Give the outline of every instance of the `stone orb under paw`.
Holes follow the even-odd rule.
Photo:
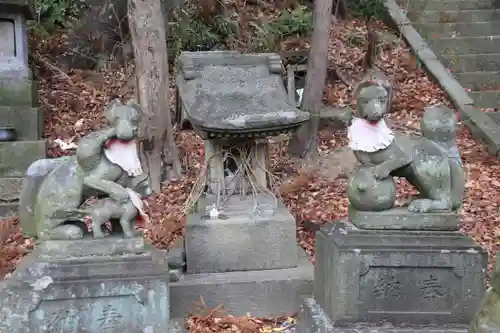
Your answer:
[[[351,175],[349,180],[347,192],[349,201],[352,207],[357,210],[364,211],[381,211],[393,208],[396,200],[396,184],[392,176],[385,179],[379,180],[374,177],[372,167],[362,166],[355,170]]]

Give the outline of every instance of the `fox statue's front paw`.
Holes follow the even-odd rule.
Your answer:
[[[373,174],[375,178],[379,180],[388,178],[390,174],[390,171],[383,167],[379,165],[380,166],[375,166],[373,169]]]

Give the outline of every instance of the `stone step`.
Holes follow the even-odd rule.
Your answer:
[[[47,144],[45,140],[40,140],[38,141],[26,141],[4,142],[0,142],[0,177],[23,177],[28,167],[35,161],[46,157],[46,148]]]
[[[0,105],[17,106],[30,106],[28,107],[38,106],[38,86],[37,82],[27,79],[0,79]]]
[[[487,114],[499,127],[500,125],[500,112],[488,112]]]
[[[492,53],[488,54],[474,54],[452,55],[440,55],[439,57],[444,66],[448,68],[452,69],[452,71],[457,73],[462,72],[491,71],[495,71],[499,70],[500,66],[500,53]]]
[[[16,129],[18,141],[35,141],[41,139],[43,135],[43,122],[44,120],[42,108],[16,107],[10,107],[0,106],[0,112],[1,126],[12,126]]]
[[[465,72],[461,73],[455,73],[454,76],[463,87],[468,88],[474,91],[481,90],[496,90],[500,88],[500,72]]]
[[[475,22],[474,24],[466,23],[415,23],[414,26],[424,39],[430,39],[452,37],[473,37],[488,36],[498,34],[500,25],[500,20],[495,21]]]
[[[0,202],[0,218],[4,218],[10,215],[17,214],[18,210],[18,203],[4,203]]]
[[[428,23],[453,23],[466,22],[470,23],[479,22],[500,20],[500,9],[493,9],[479,10],[473,9],[475,10],[462,10],[440,11],[432,11],[428,10],[424,11],[408,11],[407,16],[412,22],[419,23],[425,22]]]
[[[473,92],[468,92],[468,94],[474,101],[474,106],[480,108],[499,108],[500,106],[500,91],[471,91]]]
[[[7,203],[19,200],[19,195],[21,191],[22,184],[23,178],[19,177],[13,178],[0,178],[0,203]]]
[[[449,0],[445,1],[413,0],[398,0],[397,2],[400,7],[409,11],[445,11],[462,10],[485,9],[493,9],[492,0]]]
[[[482,54],[500,53],[500,36],[489,36],[487,37],[466,37],[444,38],[429,40],[428,43],[436,55],[443,56],[458,56],[465,54],[484,53]]]

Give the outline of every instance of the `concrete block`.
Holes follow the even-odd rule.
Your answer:
[[[23,177],[27,169],[33,162],[46,156],[46,141],[39,140],[41,141],[26,141],[4,142],[0,142],[0,177]]]
[[[169,299],[168,276],[166,269],[165,254],[162,253],[164,264],[157,257],[156,252],[128,253],[85,256],[88,245],[79,249],[84,254],[77,257],[53,258],[41,255],[43,251],[38,248],[24,260],[13,275],[0,285],[0,330],[13,333],[86,332],[92,333],[111,332],[145,332],[158,333],[168,332],[169,312]],[[102,239],[99,248],[113,248],[113,240]]]
[[[218,220],[209,220],[208,215],[194,214],[188,216],[184,234],[185,238],[186,261],[187,273],[212,273],[232,271],[244,271],[274,269],[295,267],[297,263],[296,240],[296,231],[295,220],[288,210],[280,204],[274,215],[264,218],[251,214],[254,205],[252,196],[248,196],[242,200],[237,195],[228,200],[227,208],[221,212]]]
[[[431,47],[438,56],[456,56],[458,57],[462,54],[473,54],[479,52],[485,54],[500,53],[500,36],[490,36],[484,37],[466,37],[446,38],[432,39],[428,41]]]
[[[405,0],[397,0],[398,4],[404,9],[411,11],[447,11],[468,10],[491,9],[493,8],[491,0],[448,0],[444,1],[436,0],[413,0],[409,1]],[[407,6],[409,8],[404,8]]]
[[[295,332],[298,333],[375,333],[373,332],[382,333],[467,333],[467,325],[452,325],[440,326],[418,327],[410,327],[400,328],[387,324],[382,323],[378,325],[373,325],[362,323],[345,327],[335,327],[330,319],[323,310],[312,297],[304,300],[298,313],[298,320]]]
[[[497,26],[498,28],[500,21],[475,22],[472,25],[470,22],[462,23],[464,22],[450,23],[431,23],[427,22],[423,23],[415,23],[414,26],[426,39],[435,38],[468,37],[474,37],[496,35],[498,34]]]
[[[38,106],[38,83],[29,79],[5,79],[0,77],[0,105],[34,107]]]
[[[445,23],[468,22],[468,23],[489,21],[500,20],[500,9],[476,9],[466,10],[460,9],[462,10],[456,10],[438,11],[434,10],[416,11],[410,11],[406,14],[411,21],[421,23],[428,23],[432,22],[439,23]]]
[[[500,104],[500,91],[470,91],[472,92],[468,92],[469,96],[474,100],[474,106],[480,108],[497,108]]]
[[[473,90],[497,90],[500,86],[500,72],[476,71],[478,72],[472,72],[454,73],[454,75],[460,84],[466,88]]]
[[[2,126],[13,126],[16,130],[18,141],[34,141],[39,140],[43,137],[44,123],[44,118],[42,108],[10,107],[0,106],[0,119],[2,119]]]
[[[207,306],[211,308],[221,305],[231,314],[239,316],[249,313],[253,316],[262,317],[291,315],[297,312],[303,297],[311,297],[313,282],[313,266],[308,260],[303,250],[299,250],[297,267],[281,269],[217,273],[184,274],[179,281],[170,283],[170,301],[171,318],[183,318],[196,309],[195,303],[200,301],[201,296]]]
[[[0,202],[13,202],[18,201],[22,186],[22,178],[0,178]]]
[[[357,227],[362,229],[381,230],[434,230],[438,231],[442,230],[455,231],[459,230],[460,226],[460,215],[456,212],[448,212],[440,213],[420,214],[408,212],[407,207],[400,207],[384,211],[377,212],[363,211],[359,211],[350,206],[348,212],[349,221]]]
[[[315,300],[335,325],[344,326],[360,322],[373,323],[387,322],[396,326],[426,326],[467,325],[473,316],[485,291],[486,281],[487,253],[471,239],[457,232],[441,231],[419,231],[365,230],[359,229],[349,223],[338,222],[326,225],[317,232],[314,295]]]

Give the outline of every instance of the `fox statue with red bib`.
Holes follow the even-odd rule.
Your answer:
[[[422,137],[416,138],[395,135],[386,123],[384,117],[388,111],[388,90],[376,82],[366,82],[359,86],[356,92],[357,105],[352,123],[348,130],[349,145],[362,167],[350,177],[348,193],[351,204],[355,209],[367,211],[377,211],[390,209],[394,202],[385,202],[389,200],[395,201],[395,186],[391,185],[393,176],[404,177],[419,191],[420,197],[409,203],[408,211],[415,213],[449,212],[457,210],[461,206],[464,190],[464,173],[456,141],[457,120],[453,110],[441,105],[426,107],[420,123]],[[371,171],[369,180],[367,180],[367,167]],[[373,190],[367,191],[367,187]]]
[[[42,239],[64,240],[81,239],[89,232],[85,222],[87,217],[91,217],[93,237],[98,238],[106,236],[102,228],[107,221],[111,222],[113,232],[123,233],[126,238],[136,236],[134,225],[136,219],[147,218],[142,206],[142,197],[150,194],[149,180],[143,173],[138,155],[136,141],[141,113],[140,107],[133,100],[123,105],[119,100],[115,100],[106,108],[106,117],[109,127],[88,134],[79,141],[75,156],[36,161],[29,169],[42,169],[41,165],[49,165],[38,187],[32,205],[33,216],[29,219],[20,217],[24,233]],[[83,204],[89,198],[97,198],[91,204]]]

